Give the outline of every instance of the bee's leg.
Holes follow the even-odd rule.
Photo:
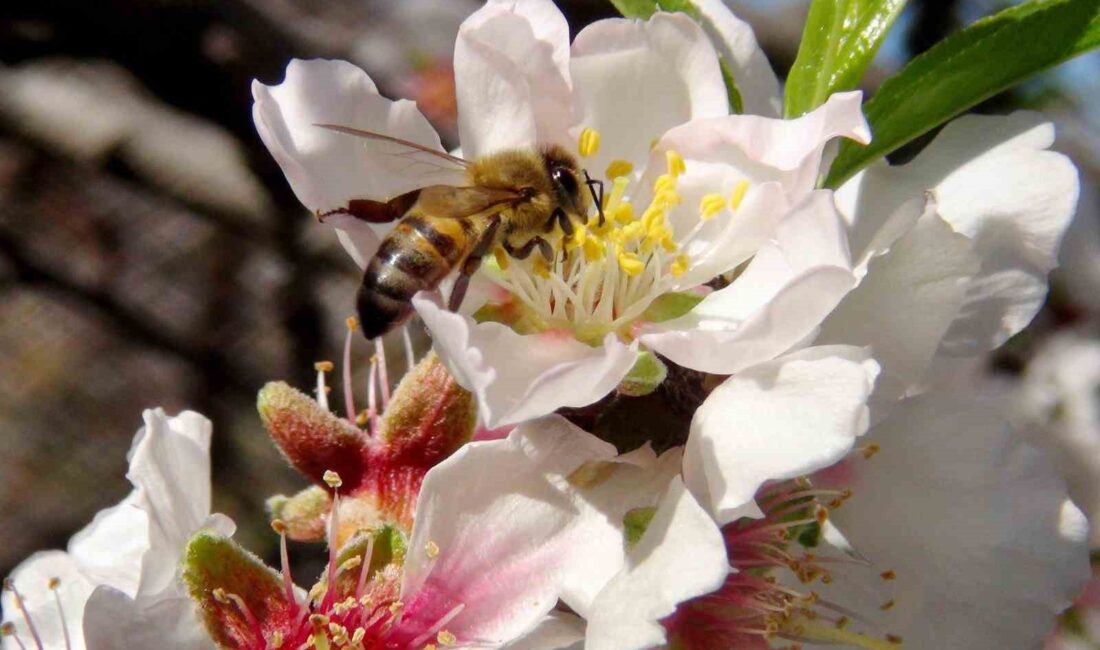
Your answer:
[[[605,222],[605,217],[603,209],[604,191],[604,184],[602,180],[592,179],[586,170],[584,170],[585,182],[589,189],[596,206],[599,217],[599,225],[602,226]],[[598,194],[596,190],[597,186],[599,189]]]
[[[472,275],[477,271],[481,264],[484,256],[489,253],[494,242],[501,223],[500,215],[495,215],[490,218],[489,223],[475,244],[472,250],[463,263],[451,292],[448,302],[448,309],[453,312],[457,311],[462,303]]]
[[[540,236],[534,236],[523,245],[517,248],[512,246],[506,239],[502,244],[508,254],[513,257],[520,260],[527,259],[537,246],[541,254],[547,262],[551,262],[554,257],[553,249],[549,242]]]
[[[549,233],[553,231],[555,224],[560,225],[563,233],[567,237],[573,236],[574,231],[574,227],[563,208],[559,207],[554,209],[550,217],[544,225],[544,232]]]
[[[417,189],[384,202],[365,199],[350,199],[346,207],[316,213],[317,218],[322,221],[327,217],[336,214],[344,214],[368,223],[386,223],[398,220],[416,203],[421,189]]]

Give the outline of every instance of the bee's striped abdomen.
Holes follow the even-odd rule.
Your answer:
[[[414,214],[404,217],[383,240],[377,252],[367,265],[357,301],[359,317],[366,338],[374,338],[385,333],[405,320],[412,313],[411,299],[418,291],[435,288],[442,280],[467,254],[474,235],[472,225],[461,219],[445,219]]]

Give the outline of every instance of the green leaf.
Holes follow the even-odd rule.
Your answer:
[[[786,82],[785,113],[787,117],[797,117],[809,112],[826,101],[831,94],[857,87],[863,75],[886,35],[905,4],[906,0],[814,0],[810,9],[797,57]]]
[[[1100,45],[1100,0],[1037,0],[1002,11],[975,23],[947,38],[913,60],[897,74],[886,81],[864,107],[874,135],[872,143],[865,147],[844,142],[825,182],[827,187],[837,187],[865,166],[986,99],[1009,88],[1030,76]]]
[[[631,18],[647,19],[655,13],[658,9],[656,0],[610,0],[614,6],[624,17]]]
[[[726,86],[730,112],[734,114],[740,114],[744,111],[742,98],[732,71],[726,61],[720,58],[720,65],[723,78]]]
[[[611,0],[612,5],[625,17],[629,18],[648,19],[657,11],[676,12],[684,13],[695,19],[699,19],[699,12],[690,0]]]

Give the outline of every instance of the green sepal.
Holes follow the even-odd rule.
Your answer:
[[[656,507],[642,507],[629,510],[624,516],[623,521],[626,540],[628,549],[632,549],[641,539],[656,513]]]
[[[983,19],[948,37],[908,63],[900,72],[885,81],[864,108],[873,133],[873,140],[867,147],[844,141],[825,181],[827,187],[836,188],[866,166],[986,99],[1012,87],[1030,76],[1100,45],[1100,0],[1035,0],[1002,11]]]
[[[326,535],[326,517],[331,509],[332,498],[328,491],[318,486],[310,486],[292,496],[278,495],[269,498],[265,503],[272,519],[279,519],[285,524],[288,538],[298,541],[322,541]]]
[[[677,12],[684,13],[695,19],[699,19],[699,12],[690,0],[611,0],[611,4],[626,18],[649,19],[656,11]]]
[[[649,306],[642,315],[642,320],[653,322],[661,322],[677,318],[686,314],[702,301],[704,296],[691,292],[670,292],[658,296]]]
[[[269,633],[281,628],[293,617],[294,607],[287,599],[281,575],[230,539],[209,531],[200,531],[191,538],[184,554],[182,578],[191,597],[200,607],[206,628],[217,645],[223,648],[250,648],[256,645],[255,633],[246,616],[234,599],[239,598],[263,628],[265,639],[270,642]]]
[[[886,35],[905,5],[905,0],[814,0],[810,8],[797,56],[786,82],[785,91],[785,116],[789,118],[799,117],[823,104],[834,93],[856,88]]]
[[[620,383],[617,389],[618,393],[631,397],[638,397],[650,394],[657,389],[667,376],[667,368],[660,358],[651,352],[643,350],[639,352],[635,363],[627,375]]]
[[[370,546],[370,565],[367,570],[367,582],[371,581],[377,573],[390,565],[403,565],[407,550],[407,544],[404,535],[398,528],[386,525],[373,530],[359,530],[347,541],[337,554],[336,563],[336,591],[339,600],[355,594],[362,569],[362,559]],[[353,558],[360,558],[360,562],[355,562]],[[323,589],[317,593],[324,593]]]

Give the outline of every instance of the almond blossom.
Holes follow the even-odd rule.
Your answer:
[[[158,408],[144,412],[145,425],[137,434],[128,456],[130,464],[127,476],[135,488],[121,503],[99,512],[93,521],[70,540],[67,551],[46,551],[35,554],[18,566],[7,581],[2,603],[5,614],[4,647],[45,649],[172,648],[209,648],[209,641],[178,577],[178,562],[191,535],[201,527],[231,535],[235,525],[223,515],[210,515],[210,421],[189,410],[171,418]]]
[[[612,19],[589,25],[570,44],[565,19],[549,0],[491,1],[464,22],[456,44],[455,69],[462,154],[471,159],[503,149],[556,143],[576,152],[583,166],[606,186],[604,220],[595,212],[568,237],[557,236],[553,258],[510,259],[501,253],[480,275],[457,314],[442,309],[442,297],[423,293],[412,301],[434,336],[435,349],[458,380],[477,395],[483,424],[496,427],[543,415],[559,408],[586,406],[614,390],[633,367],[643,347],[686,367],[726,375],[771,359],[805,340],[855,283],[840,218],[827,191],[814,191],[827,143],[842,136],[866,143],[869,137],[857,92],[837,95],[815,112],[793,121],[729,113],[729,102],[716,51],[702,28],[684,15],[658,13],[646,22]],[[256,127],[302,202],[319,216],[344,207],[354,198],[384,199],[432,183],[466,184],[460,171],[317,128],[319,122],[377,131],[442,151],[437,137],[411,103],[382,98],[365,73],[343,62],[293,61],[279,86],[253,85]],[[748,29],[722,9],[707,5],[716,18],[707,24],[723,35],[727,62],[764,87],[771,86]],[[338,214],[326,216],[361,267],[371,257],[387,227]],[[705,284],[748,263],[727,287],[712,291]]]
[[[913,648],[973,649],[1038,646],[1056,614],[1068,605],[1089,576],[1085,518],[1067,499],[1065,486],[1054,464],[1010,428],[1003,399],[992,395],[989,401],[963,400],[949,393],[936,392],[906,399],[865,437],[863,446],[837,464],[811,475],[764,484],[742,509],[718,519],[732,571],[718,590],[680,603],[673,596],[651,609],[633,607],[636,601],[648,602],[656,594],[677,594],[685,572],[678,555],[694,541],[664,542],[654,552],[638,544],[637,553],[598,595],[586,631],[588,648],[646,648],[663,644],[684,650],[730,648],[762,649],[793,643],[802,647]]]
[[[305,596],[293,588],[284,537],[282,574],[270,569],[222,535],[203,531],[191,539],[184,574],[215,641],[223,648],[260,649],[275,647],[426,647],[449,646],[560,648],[579,639],[582,625],[575,616],[553,611],[559,599],[576,612],[588,612],[597,589],[624,564],[624,522],[635,509],[657,507],[656,520],[665,516],[665,504],[657,501],[678,472],[679,456],[671,451],[660,458],[647,448],[620,458],[611,446],[556,416],[518,426],[507,439],[470,443],[429,471],[424,481],[410,536],[385,526],[361,530],[337,547],[340,506],[335,506],[327,525],[331,559],[322,580]],[[698,551],[710,561],[691,597],[719,585],[727,570],[718,537],[716,544]],[[327,478],[339,502],[342,479],[332,471]],[[695,521],[708,515],[696,504]],[[285,533],[281,520],[275,530]]]

